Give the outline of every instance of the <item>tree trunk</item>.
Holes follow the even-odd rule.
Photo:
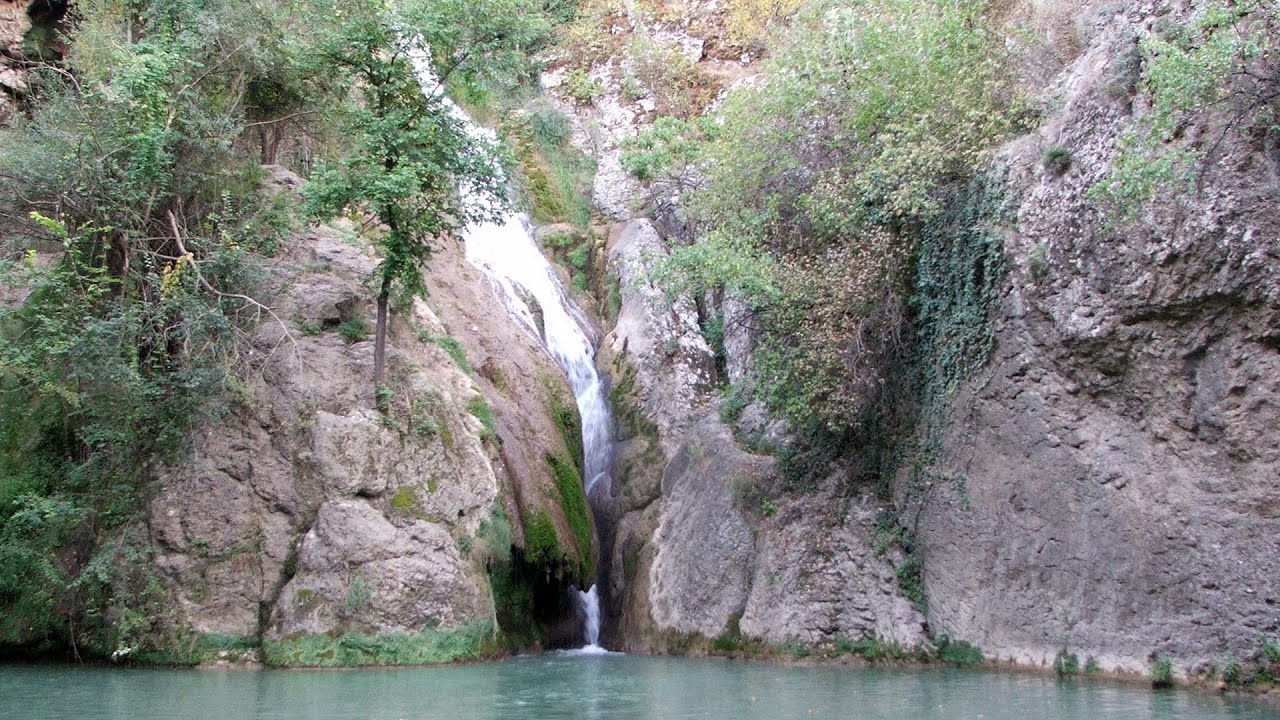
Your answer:
[[[391,277],[384,277],[381,286],[377,301],[377,312],[375,336],[374,373],[375,395],[385,383],[386,375],[385,360],[389,297],[391,285]]]

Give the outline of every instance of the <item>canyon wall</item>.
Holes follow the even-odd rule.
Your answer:
[[[831,479],[805,494],[780,490],[778,463],[734,438],[767,436],[785,443],[785,428],[750,406],[732,428],[720,420],[712,353],[701,336],[695,299],[666,300],[640,266],[690,238],[662,194],[625,203],[597,185],[598,203],[619,221],[610,244],[610,271],[621,282],[623,309],[600,360],[613,373],[621,442],[617,468],[616,531],[610,578],[613,642],[628,650],[706,650],[708,639],[734,637],[828,645],[846,636],[920,647],[928,634],[974,643],[991,659],[1047,666],[1061,650],[1108,670],[1143,672],[1157,656],[1171,659],[1178,673],[1200,673],[1258,653],[1261,639],[1280,633],[1280,456],[1275,435],[1280,368],[1280,158],[1273,137],[1246,137],[1213,123],[1186,129],[1189,145],[1214,153],[1194,192],[1158,199],[1134,222],[1117,225],[1085,191],[1106,176],[1145,101],[1116,87],[1137,83],[1136,42],[1162,23],[1185,23],[1194,9],[1184,3],[1063,5],[1013,5],[1008,16],[1043,29],[1057,54],[1027,59],[1021,71],[1051,109],[1037,129],[1000,150],[995,160],[1014,211],[1000,231],[1005,277],[991,315],[996,343],[987,361],[944,399],[945,421],[927,483],[900,471],[891,501]],[[625,59],[595,66],[605,96],[576,115],[597,118],[595,147],[605,168],[616,164],[617,148],[646,121],[647,105],[626,99],[618,81]],[[914,533],[915,559],[884,543],[875,522],[888,505]],[[751,337],[728,323],[726,372],[737,381],[750,365]],[[922,562],[923,608],[906,601],[897,574],[911,562]],[[1066,172],[1044,167],[1045,152],[1056,145],[1070,153]],[[656,222],[628,218],[648,199]],[[700,64],[721,68],[736,61],[698,54]],[[698,22],[658,32],[696,34]]]

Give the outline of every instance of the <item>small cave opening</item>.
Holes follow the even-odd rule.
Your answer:
[[[27,14],[31,24],[23,39],[22,54],[29,60],[55,61],[63,57],[68,50],[65,38],[68,27],[70,5],[68,0],[35,0],[27,7]]]
[[[511,646],[523,650],[538,647],[545,650],[573,648],[582,646],[582,619],[580,611],[572,599],[576,590],[571,574],[562,569],[528,561],[520,548],[513,546],[510,562],[490,568],[490,574],[498,623]]]

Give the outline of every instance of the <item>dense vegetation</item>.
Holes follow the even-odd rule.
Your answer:
[[[662,119],[629,146],[624,162],[635,175],[686,190],[703,240],[677,250],[667,278],[680,287],[725,289],[738,295],[754,310],[761,337],[753,392],[817,446],[833,451],[855,439],[885,435],[885,412],[893,391],[889,370],[911,355],[921,330],[912,319],[934,319],[911,305],[917,282],[940,282],[945,276],[917,279],[921,245],[957,188],[979,173],[989,150],[1024,125],[1028,115],[1011,79],[1001,37],[984,2],[908,2],[904,0],[861,0],[857,2],[813,2],[797,7],[789,29],[778,39],[760,81],[728,96],[714,123]],[[790,465],[801,475],[824,464],[821,457],[797,458]],[[985,324],[985,306],[966,310],[979,333]],[[998,266],[975,281],[985,287],[997,279]],[[979,228],[995,217],[975,217]]]
[[[64,53],[50,52],[30,73],[34,86],[28,116],[0,133],[0,197],[4,198],[0,280],[22,293],[22,304],[0,309],[0,646],[80,656],[180,659],[174,649],[193,647],[166,619],[164,590],[152,572],[146,501],[157,470],[202,419],[229,411],[243,387],[248,328],[276,322],[282,347],[290,341],[288,331],[255,296],[263,260],[280,251],[298,221],[287,206],[261,193],[262,163],[282,162],[307,175],[321,161],[311,196],[318,211],[368,213],[388,223],[381,287],[422,291],[417,268],[433,237],[468,218],[456,188],[465,177],[491,197],[497,173],[492,153],[478,153],[439,99],[419,93],[407,52],[428,44],[437,76],[472,87],[506,87],[529,81],[531,51],[548,38],[549,19],[563,3],[528,0],[427,0],[372,7],[301,0],[91,0],[76,4]]]
[[[742,2],[731,5],[729,35],[745,44],[768,44],[761,75],[730,94],[712,115],[698,118],[661,117],[624,147],[623,167],[656,188],[655,197],[682,194],[690,233],[659,275],[673,290],[729,292],[746,302],[759,342],[752,381],[727,393],[729,416],[751,399],[761,399],[801,436],[797,446],[781,450],[793,479],[802,480],[837,455],[854,459],[853,478],[882,477],[888,463],[927,467],[942,404],[950,388],[983,360],[992,343],[987,318],[1002,281],[1003,255],[998,236],[1012,198],[990,156],[1002,143],[1035,126],[1049,109],[1024,94],[1019,28],[1006,22],[1003,5],[982,0],[812,0],[808,2]],[[1135,218],[1152,198],[1193,190],[1228,131],[1274,139],[1279,81],[1276,69],[1277,18],[1273,3],[1212,3],[1185,26],[1168,20],[1110,63],[1108,94],[1141,107],[1111,173],[1088,194],[1114,223]],[[1052,146],[1043,155],[1045,172],[1061,176],[1072,166],[1071,148]],[[711,311],[703,319],[709,341],[723,337],[726,317]],[[1183,134],[1194,123],[1210,127],[1211,137],[1190,143]]]

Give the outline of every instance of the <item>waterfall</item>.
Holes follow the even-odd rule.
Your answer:
[[[527,215],[511,212],[501,221],[476,224],[464,228],[465,256],[472,265],[483,271],[500,290],[506,306],[541,342],[566,375],[581,415],[585,491],[589,500],[597,503],[610,494],[611,419],[601,379],[595,365],[595,347],[586,317],[573,303],[535,240]],[[597,589],[593,583],[587,591],[576,591],[576,601],[585,619],[583,651],[603,652],[598,646],[600,613]],[[442,92],[425,47],[411,39],[407,42],[422,91],[432,97]],[[482,146],[493,143],[494,132],[476,125],[464,111],[446,97],[442,99]]]
[[[595,347],[589,336],[589,325],[581,312],[572,302],[534,239],[525,216],[513,214],[502,223],[489,223],[467,227],[464,233],[467,260],[487,274],[501,291],[507,307],[534,335],[539,337],[550,354],[565,372],[581,415],[584,453],[584,485],[589,498],[609,491],[610,416],[602,381],[595,365]],[[530,299],[535,302],[541,317],[541,328],[538,324]]]
[[[582,422],[584,458],[584,486],[589,499],[608,497],[609,490],[610,416],[601,379],[594,363],[595,351],[585,318],[568,296],[533,237],[526,218],[514,213],[502,223],[488,223],[467,227],[464,232],[466,258],[471,264],[485,272],[501,292],[507,307],[534,335],[540,337],[546,349],[564,371],[575,396]],[[586,592],[576,592],[576,600],[585,619],[584,638],[588,650],[598,647],[600,613],[597,589],[593,584]],[[537,315],[529,300],[537,303],[543,326],[538,326]]]

